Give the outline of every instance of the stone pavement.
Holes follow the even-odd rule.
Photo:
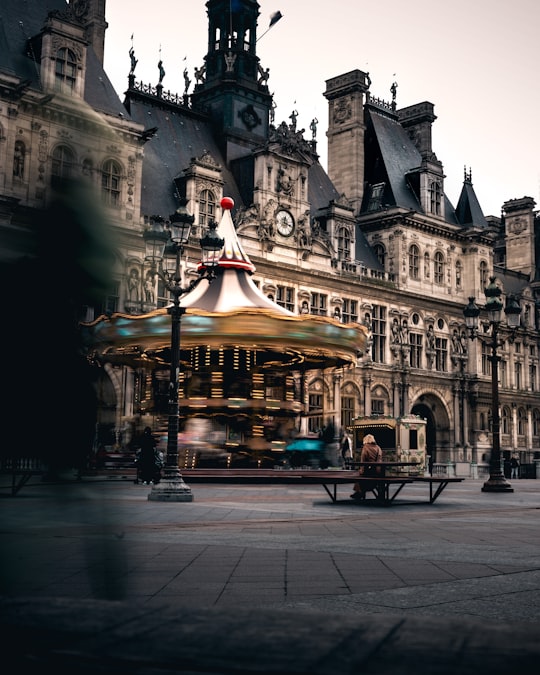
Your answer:
[[[2,633],[6,644],[17,645],[12,651],[18,673],[41,673],[46,666],[65,673],[298,673],[459,673],[539,672],[540,652],[540,480],[513,480],[514,493],[481,493],[482,480],[469,480],[448,487],[435,504],[426,503],[428,485],[410,485],[399,504],[387,508],[349,500],[350,486],[339,487],[340,501],[333,505],[320,485],[191,485],[194,502],[166,503],[147,500],[150,487],[119,480],[85,479],[79,483],[57,485],[29,484],[14,498],[0,488],[2,571],[0,582]]]

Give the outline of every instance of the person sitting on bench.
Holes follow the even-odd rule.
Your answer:
[[[360,461],[374,464],[382,462],[382,451],[372,434],[367,434],[363,440],[363,445],[361,453]],[[361,486],[360,482],[354,484],[354,491],[350,498],[362,500],[365,499],[366,492],[371,491],[376,483],[376,481],[370,482],[366,481]],[[360,466],[359,470],[359,474],[364,477],[374,476],[375,477],[380,474],[381,468],[376,466]]]

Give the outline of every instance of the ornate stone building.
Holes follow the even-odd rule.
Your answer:
[[[466,171],[458,204],[452,205],[445,193],[443,162],[432,147],[431,130],[437,116],[429,100],[400,110],[393,87],[390,102],[377,97],[368,74],[355,69],[326,81],[325,97],[329,106],[328,172],[319,163],[316,119],[307,133],[297,127],[297,111],[284,121],[276,121],[268,73],[255,53],[259,2],[218,0],[208,1],[208,50],[182,94],[166,92],[161,71],[153,85],[137,81],[135,53],[126,65],[127,90],[121,103],[102,68],[106,27],[105,0],[26,2],[33,7],[23,17],[19,1],[6,0],[0,18],[4,41],[0,41],[0,232],[4,259],[11,259],[32,248],[32,233],[27,227],[29,216],[46,207],[56,181],[69,174],[90,182],[100,194],[115,237],[114,284],[100,306],[88,307],[87,320],[104,312],[144,313],[168,303],[167,293],[144,259],[143,229],[151,216],[173,214],[183,196],[195,218],[192,241],[187,248],[187,275],[195,275],[196,241],[210,220],[221,218],[220,200],[225,195],[235,199],[233,217],[240,242],[255,267],[254,282],[263,293],[291,312],[335,317],[339,322],[363,322],[370,330],[370,348],[359,356],[356,366],[310,371],[299,397],[298,430],[305,434],[333,424],[337,433],[356,416],[417,414],[427,419],[428,451],[435,462],[485,463],[491,446],[491,366],[487,341],[468,339],[463,310],[471,296],[483,308],[484,289],[494,275],[505,299],[518,298],[522,312],[521,326],[514,334],[501,325],[500,374],[501,449],[505,453],[519,452],[523,465],[540,456],[540,256],[540,223],[532,197],[510,198],[502,205],[501,217],[485,216],[474,192],[471,171]],[[99,378],[98,436],[103,444],[127,443],[131,422],[157,418],[163,378],[133,364],[105,363]],[[483,311],[482,326],[489,328]]]

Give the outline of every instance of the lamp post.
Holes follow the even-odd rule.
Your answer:
[[[491,354],[488,358],[491,363],[492,407],[492,448],[490,460],[490,477],[483,485],[482,492],[513,492],[513,489],[506,479],[501,467],[500,432],[498,365],[500,358],[497,352],[501,344],[498,338],[502,317],[503,304],[500,298],[502,292],[500,287],[496,284],[496,278],[492,276],[489,284],[484,291],[487,301],[485,306],[492,331],[484,337],[479,337],[491,346]],[[475,303],[475,297],[469,297],[469,302],[463,311],[471,339],[475,339],[478,335],[478,318],[480,314],[480,310]],[[515,298],[509,298],[505,311],[508,326],[513,332],[519,326],[520,318],[520,307]]]
[[[162,481],[153,485],[147,499],[158,501],[193,501],[192,490],[184,483],[178,464],[179,401],[178,396],[180,353],[180,330],[181,318],[186,311],[180,304],[180,297],[194,289],[202,279],[213,280],[215,271],[224,242],[216,233],[217,223],[211,222],[207,233],[199,240],[203,254],[198,276],[184,287],[181,263],[184,247],[188,240],[194,217],[187,212],[187,199],[181,199],[178,209],[167,222],[160,216],[155,216],[150,219],[151,225],[143,234],[146,250],[145,259],[151,263],[152,272],[161,278],[172,297],[172,304],[166,309],[171,318],[171,341],[170,374],[168,396],[168,430],[166,459]],[[173,269],[167,269],[165,253],[173,253]]]

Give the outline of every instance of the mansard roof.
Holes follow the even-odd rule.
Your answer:
[[[56,13],[60,16],[70,16],[69,5],[63,0],[49,0],[45,3],[41,0],[25,0],[23,12],[20,0],[2,0],[0,15],[0,69],[15,76],[35,89],[42,90],[38,66],[36,67],[31,39],[41,33],[50,13]],[[88,45],[87,52],[84,100],[97,111],[112,115],[121,115],[129,119],[128,115],[91,45]]]
[[[232,174],[228,167],[215,139],[208,119],[192,111],[187,107],[168,102],[155,96],[142,94],[134,90],[128,90],[128,106],[132,120],[144,125],[148,129],[155,129],[155,133],[145,146],[142,181],[141,204],[142,213],[148,215],[157,214],[165,216],[176,209],[177,203],[173,188],[175,178],[181,177],[192,161],[208,155],[221,171],[220,177],[223,181],[223,192],[232,197],[238,207],[242,205],[242,200]]]

